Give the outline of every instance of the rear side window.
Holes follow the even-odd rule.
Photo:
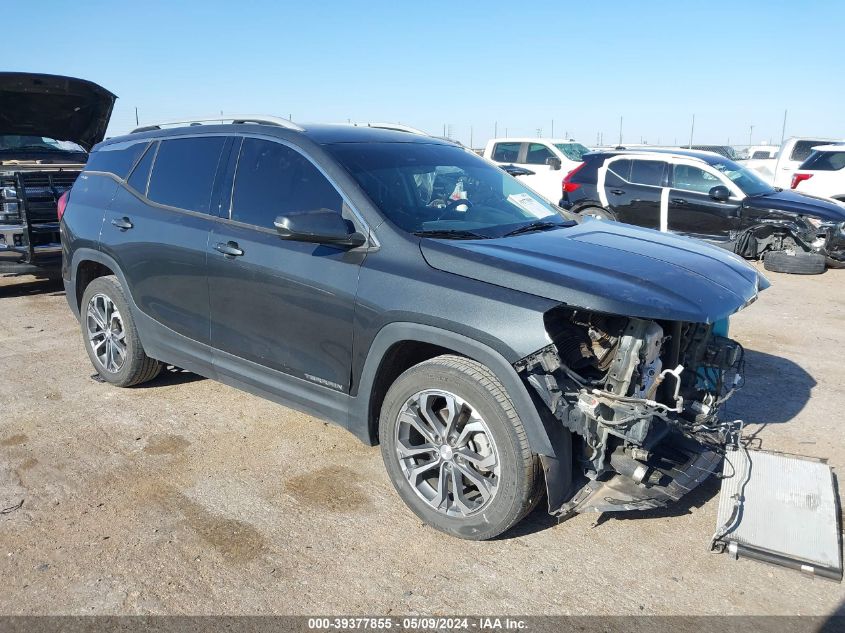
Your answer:
[[[202,137],[174,139],[161,141],[150,178],[147,197],[158,203],[196,212],[209,213],[212,187],[225,137]]]
[[[156,151],[157,144],[153,143],[138,162],[127,180],[127,184],[141,194],[146,195],[150,171]]]
[[[129,141],[107,145],[100,148],[90,154],[87,162],[86,171],[97,171],[110,173],[122,179],[126,178],[130,170],[149,144],[149,140]]]
[[[796,161],[804,161],[810,156],[813,147],[826,144],[829,141],[811,140],[800,140],[795,143],[789,159]]]
[[[667,169],[667,163],[665,162],[646,160],[633,160],[631,163],[631,169],[629,181],[633,183],[654,186],[661,186]]]
[[[626,181],[630,182],[631,165],[632,161],[628,159],[620,159],[609,164],[608,171]]]
[[[546,145],[539,143],[529,143],[525,162],[528,164],[532,164],[541,165],[546,164],[546,159],[554,157],[553,153]]]
[[[800,169],[805,170],[830,171],[838,171],[845,167],[845,148],[840,152],[815,152],[801,165]]]
[[[341,215],[343,202],[341,195],[313,164],[296,151],[280,143],[247,137],[243,142],[234,184],[231,220],[272,229],[274,220],[280,215],[333,211]]]
[[[505,142],[503,143],[497,143],[494,147],[493,160],[499,162],[512,163],[517,162],[521,143]]]
[[[757,150],[759,151],[756,151],[752,154],[751,159],[769,159],[771,156],[769,151],[761,150],[763,151]]]

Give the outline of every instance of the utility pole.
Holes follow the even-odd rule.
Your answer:
[[[498,121],[494,122],[494,138],[497,138],[498,136]]]
[[[692,115],[691,131],[690,133],[689,148],[692,149],[694,131],[695,121],[695,114]]]
[[[541,138],[542,134],[542,128],[536,128],[537,136],[537,138]]]
[[[623,137],[622,133],[623,125],[623,118],[624,117],[620,116],[619,135],[619,143],[618,143],[621,147]]]
[[[505,138],[508,138],[509,136],[508,132],[508,128],[506,126],[505,131]]]
[[[597,132],[597,136],[596,143],[597,146],[600,145],[600,134],[601,133]]]
[[[470,149],[473,149],[473,126],[470,126],[470,145],[469,143]]]
[[[551,137],[554,138],[554,121],[552,118],[551,123]]]
[[[446,129],[446,125],[444,122],[443,127],[443,137],[447,137]]]
[[[752,138],[754,126],[753,124],[750,125],[749,136],[749,143],[748,141],[749,148],[752,144]]]
[[[782,127],[781,146],[782,146],[785,138],[785,132],[787,117],[787,112],[789,111],[785,109],[784,114],[783,124]]]

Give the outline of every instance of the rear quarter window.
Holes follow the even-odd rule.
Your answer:
[[[147,197],[154,202],[195,212],[209,213],[212,188],[225,138],[221,136],[198,137],[165,140],[161,141],[149,181]]]
[[[130,141],[112,144],[100,147],[89,155],[85,171],[96,171],[110,173],[122,179],[126,178],[135,163],[149,145],[150,141],[146,139],[142,141]]]

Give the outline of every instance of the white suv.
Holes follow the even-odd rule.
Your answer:
[[[845,202],[845,144],[831,144],[813,147],[813,152],[801,165],[794,174],[791,181],[791,188],[806,194],[830,198]]]
[[[584,155],[590,151],[586,146],[571,140],[534,138],[495,138],[488,141],[482,156],[499,165],[554,204],[558,203],[562,194],[562,184],[564,177],[581,163]]]

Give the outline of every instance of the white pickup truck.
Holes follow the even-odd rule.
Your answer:
[[[793,174],[810,155],[814,146],[831,144],[835,140],[816,137],[791,137],[783,142],[775,157],[758,159],[752,158],[741,163],[745,166],[757,172],[765,180],[774,186],[786,189],[790,188]]]
[[[562,182],[566,175],[581,163],[583,155],[591,151],[585,146],[571,139],[527,138],[495,138],[488,141],[483,153],[483,157],[493,162],[506,170],[554,204],[558,204],[562,196]]]

